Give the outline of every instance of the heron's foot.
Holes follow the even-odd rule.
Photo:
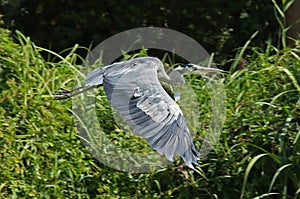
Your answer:
[[[61,90],[54,91],[54,98],[55,100],[59,100],[66,99],[72,97],[71,92],[72,94],[73,90],[71,90],[64,88],[59,89]]]
[[[72,95],[68,94],[63,94],[65,95],[58,96],[54,96],[54,100],[58,100],[67,99],[72,97]]]
[[[63,88],[62,88],[59,90],[54,92],[54,99],[57,100],[67,99],[77,95],[83,93],[92,89],[98,87],[98,85],[94,85],[90,86],[83,86],[75,88],[70,90]]]
[[[73,91],[65,88],[61,88],[60,90],[54,91],[54,94],[60,95],[68,93],[71,93]]]

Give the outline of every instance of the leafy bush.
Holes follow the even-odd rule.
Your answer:
[[[269,44],[267,49],[251,48],[252,54],[244,56],[248,66],[242,70],[235,72],[226,79],[227,93],[230,97],[227,102],[228,103],[231,117],[226,121],[230,126],[230,134],[225,135],[227,142],[231,142],[236,149],[247,154],[244,158],[249,158],[250,162],[247,168],[244,180],[244,186],[251,187],[246,194],[243,188],[243,194],[248,196],[246,198],[261,194],[266,194],[272,192],[281,195],[283,199],[286,195],[293,196],[299,188],[299,161],[300,139],[299,122],[300,100],[299,95],[300,89],[299,85],[300,81],[300,58],[298,55],[300,48],[279,50]]]
[[[50,93],[62,86],[71,88],[76,72],[80,67],[75,64],[80,57],[76,53],[79,47],[75,46],[64,57],[37,46],[28,38],[17,32],[16,40],[20,43],[15,45],[8,30],[0,29],[1,90],[0,109],[0,194],[1,198],[226,198],[252,198],[260,196],[274,195],[281,198],[299,198],[300,181],[299,154],[300,141],[299,121],[300,103],[299,94],[300,67],[299,46],[293,49],[277,49],[270,44],[264,49],[249,46],[239,57],[236,67],[241,69],[224,75],[227,97],[227,119],[219,144],[200,164],[198,168],[203,173],[198,173],[185,167],[178,167],[179,162],[175,162],[167,168],[146,174],[133,174],[116,171],[95,160],[81,142],[74,127],[70,111],[71,100],[53,101]],[[189,78],[202,102],[209,103],[209,95],[204,95],[206,87],[199,79]],[[56,62],[46,61],[40,54],[41,52],[53,54],[56,58]],[[203,113],[204,124],[208,119],[209,113]]]

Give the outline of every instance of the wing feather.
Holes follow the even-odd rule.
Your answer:
[[[166,92],[161,85],[158,79],[158,67],[163,67],[161,62],[157,63],[157,59],[153,58],[148,60],[136,59],[118,64],[109,65],[104,72],[102,71],[104,89],[108,99],[112,105],[120,115],[131,127],[135,133],[145,138],[149,145],[160,153],[165,155],[168,160],[172,161],[175,154],[180,155],[189,167],[193,168],[192,162],[197,164],[199,153],[195,148],[188,128],[182,112],[176,103]],[[87,77],[89,77],[89,82],[94,82],[91,78],[100,71],[95,71]]]

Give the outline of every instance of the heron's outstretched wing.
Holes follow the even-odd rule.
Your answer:
[[[193,167],[191,163],[197,163],[198,157],[198,152],[195,148],[194,144],[182,112],[177,104],[172,100],[170,100],[169,95],[158,93],[154,91],[150,92],[147,90],[141,91],[137,90],[134,94],[130,101],[130,113],[125,119],[129,119],[135,132],[145,138],[152,148],[156,149],[160,154],[164,154],[169,160],[173,161],[173,157],[175,153],[181,156],[189,167]],[[136,117],[137,115],[141,117]]]
[[[165,91],[158,80],[157,73],[157,66],[153,68],[152,64],[158,64],[150,61],[146,63],[143,59],[143,62],[127,62],[127,65],[122,66],[126,73],[119,73],[116,75],[108,72],[111,71],[121,70],[116,66],[115,70],[112,67],[105,71],[103,78],[104,89],[109,100],[112,105],[126,122],[130,125],[134,132],[146,139],[150,146],[156,150],[161,154],[164,154],[172,162],[174,154],[180,155],[189,167],[193,168],[192,162],[193,163],[197,164],[199,154],[194,145],[188,128],[182,112],[178,105],[170,97]],[[127,69],[132,66],[131,70]]]

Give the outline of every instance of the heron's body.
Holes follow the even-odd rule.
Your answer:
[[[119,62],[102,68],[95,69],[88,74],[85,83],[85,87],[94,87],[102,85],[109,101],[113,107],[120,115],[131,127],[135,133],[146,139],[150,146],[171,161],[173,161],[173,157],[176,153],[181,156],[185,162],[187,166],[193,168],[192,163],[196,164],[199,159],[199,153],[195,148],[183,114],[180,108],[176,103],[163,88],[160,81],[167,82],[171,82],[172,80],[165,71],[162,63],[159,59],[152,57],[142,57],[123,62]],[[69,97],[74,95],[69,95]]]

